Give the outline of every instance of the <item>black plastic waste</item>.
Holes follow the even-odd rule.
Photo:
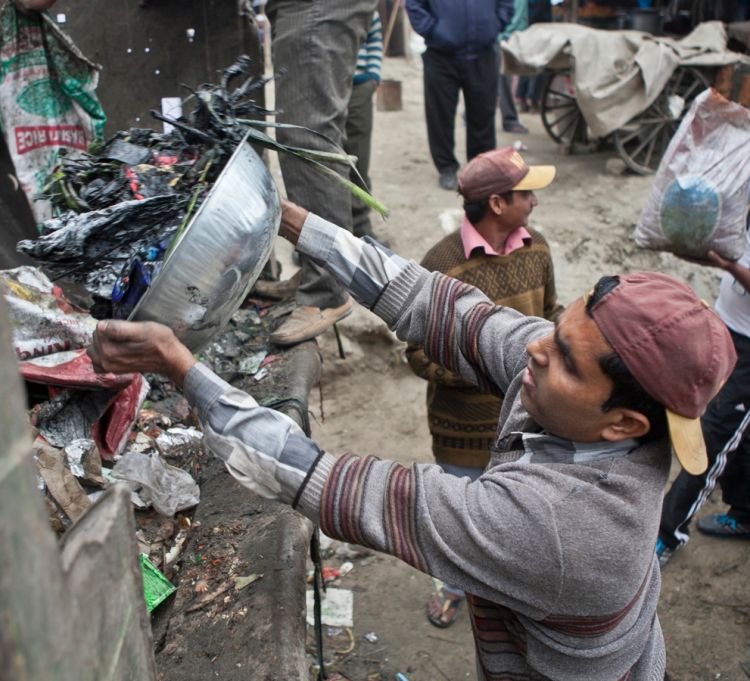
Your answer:
[[[52,203],[57,215],[44,223],[40,238],[18,242],[17,249],[40,262],[54,279],[64,278],[82,283],[95,299],[97,316],[127,317],[158,273],[172,238],[186,226],[245,133],[248,125],[239,119],[256,118],[271,113],[252,100],[269,79],[249,76],[251,60],[244,55],[224,71],[221,83],[200,85],[186,101],[194,104],[194,110],[176,121],[153,111],[155,118],[168,121],[174,128],[169,134],[141,127],[120,131],[104,143],[75,158],[63,156],[49,177],[44,194]],[[237,78],[245,78],[240,86],[230,91],[229,83]]]

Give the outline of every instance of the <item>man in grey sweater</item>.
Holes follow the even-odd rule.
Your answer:
[[[195,360],[169,329],[156,323],[100,322],[90,352],[95,368],[114,372],[147,371],[163,373],[182,386],[200,416],[207,444],[239,482],[257,493],[293,505],[330,536],[390,553],[423,571],[460,586],[467,592],[476,644],[478,677],[486,681],[524,679],[661,681],[666,671],[664,643],[656,611],[661,578],[654,551],[662,495],[669,468],[669,437],[681,463],[692,472],[707,465],[697,418],[731,371],[736,356],[724,324],[685,286],[662,274],[642,273],[601,279],[593,293],[568,306],[556,324],[493,305],[478,289],[403,259],[375,242],[358,238],[292,204],[284,204],[281,233],[329,271],[361,303],[382,317],[404,340],[422,345],[433,359],[458,375],[505,396],[490,464],[477,482],[444,473],[437,465],[416,465],[408,469],[395,462],[347,454],[337,458],[321,449],[286,416],[259,406],[250,396],[228,385]]]

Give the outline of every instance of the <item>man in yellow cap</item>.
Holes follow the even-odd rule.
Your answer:
[[[514,148],[501,148],[478,155],[465,166],[458,179],[459,193],[464,199],[465,216],[459,230],[445,237],[428,251],[421,263],[428,271],[438,271],[477,287],[495,304],[512,308],[526,315],[554,320],[562,308],[557,304],[552,257],[548,244],[541,233],[529,227],[529,217],[537,203],[535,192],[548,186],[555,177],[554,166],[528,166]],[[489,463],[491,447],[503,401],[497,394],[484,392],[429,359],[421,346],[411,344],[407,350],[408,361],[415,374],[428,381],[427,392],[428,421],[435,461],[447,473],[477,479]],[[444,628],[455,622],[464,593],[453,584],[442,584],[427,601],[427,618],[435,626]]]

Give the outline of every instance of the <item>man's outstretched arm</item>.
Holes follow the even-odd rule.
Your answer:
[[[356,238],[352,234],[289,202],[283,202],[280,234],[297,246],[298,250],[324,266],[353,297],[384,320],[401,339],[423,348],[430,359],[464,380],[487,391],[504,393],[512,379],[522,371],[528,360],[525,349],[530,340],[549,331],[549,324],[493,304],[479,289],[437,272],[429,272],[415,262],[407,260],[374,241]]]
[[[319,525],[328,535],[389,553],[422,570],[511,607],[525,607],[532,616],[540,616],[551,606],[557,590],[556,577],[550,580],[553,589],[542,598],[538,595],[537,570],[558,576],[561,558],[556,542],[554,516],[546,493],[542,493],[513,476],[487,484],[447,475],[434,465],[421,465],[408,469],[395,462],[349,454],[338,458],[324,451],[284,414],[259,406],[252,397],[226,383],[194,358],[167,327],[154,323],[111,321],[99,323],[89,353],[96,368],[121,373],[144,371],[163,373],[184,386],[185,397],[197,410],[208,450],[223,460],[231,475],[254,493],[292,505]],[[534,557],[539,543],[516,542],[516,527],[533,527],[533,536],[544,537],[545,555]],[[524,606],[533,595],[536,606]],[[488,566],[479,574],[475,566]]]

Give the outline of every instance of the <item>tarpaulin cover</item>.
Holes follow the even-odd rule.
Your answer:
[[[622,127],[654,102],[678,66],[721,66],[741,61],[750,62],[746,56],[726,50],[727,36],[722,22],[706,22],[699,25],[681,41],[637,31],[605,31],[568,23],[538,23],[521,32],[514,32],[507,42],[502,43],[502,62],[504,73],[530,75],[547,68],[555,70],[570,69],[577,103],[594,137],[602,137]]]

